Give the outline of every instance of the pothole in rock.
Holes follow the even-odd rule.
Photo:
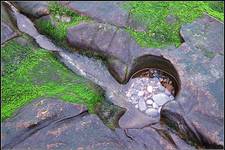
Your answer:
[[[159,117],[162,106],[169,101],[171,101],[175,99],[176,91],[176,82],[174,78],[169,74],[159,69],[153,68],[146,68],[135,73],[132,77],[129,82],[127,91],[126,92],[126,96],[128,97],[128,101],[133,104],[135,108],[151,117]]]

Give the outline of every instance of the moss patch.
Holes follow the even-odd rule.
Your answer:
[[[101,101],[103,97],[102,92],[99,88],[97,88],[89,81],[75,74],[59,62],[57,60],[54,55],[41,49],[38,49],[27,55],[26,58],[21,61],[20,64],[15,71],[2,77],[1,76],[2,87],[1,85],[2,94],[1,98],[2,100],[1,119],[3,121],[11,116],[14,112],[30,102],[34,99],[41,97],[53,97],[61,99],[68,102],[86,104],[90,112],[94,113],[94,108],[97,103]],[[17,51],[16,50],[18,46],[23,52],[28,51],[32,51],[28,48],[22,47],[13,43],[7,43],[2,49],[3,52],[7,52],[7,54],[2,55],[2,59],[10,59],[15,56],[13,50]]]
[[[122,7],[130,12],[130,15],[136,20],[147,27],[147,32],[137,32],[130,28],[126,29],[136,40],[142,47],[159,47],[157,48],[165,47],[169,45],[173,45],[178,46],[181,44],[181,40],[179,34],[180,29],[182,25],[193,22],[196,19],[200,17],[205,13],[207,13],[212,16],[222,21],[224,20],[224,14],[223,10],[224,6],[224,2],[211,2],[193,1],[189,2],[177,1],[170,2],[154,1],[150,2],[150,1],[144,2],[126,2]],[[168,16],[171,16],[176,20],[172,23],[168,23]]]
[[[50,21],[42,20],[38,21],[36,24],[37,27],[41,33],[45,34],[50,37],[58,43],[64,46],[66,45],[66,38],[67,30],[68,28],[76,25],[83,21],[87,21],[90,19],[87,17],[78,15],[78,14],[65,7],[61,5],[57,2],[49,2],[49,10],[53,20],[56,24],[56,27],[54,27]],[[71,21],[69,22],[63,22],[59,19],[56,18],[56,16],[67,16],[71,17]]]

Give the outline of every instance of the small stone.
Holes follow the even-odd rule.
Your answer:
[[[153,89],[152,86],[148,86],[147,89],[148,92],[151,93],[152,93]]]
[[[61,19],[62,22],[67,22],[67,23],[71,21],[71,17],[67,16],[62,16]]]
[[[174,100],[174,96],[171,95],[169,98],[171,99],[169,100]]]
[[[154,103],[152,104],[153,108],[156,108],[157,110],[158,106],[156,103]]]
[[[135,107],[136,108],[138,109],[138,104],[136,104]]]
[[[150,105],[154,103],[153,102],[150,98],[150,100],[147,100],[146,103]]]
[[[146,111],[146,114],[151,116],[154,117],[158,116],[159,114],[157,110],[152,108],[148,108]]]
[[[165,95],[167,94],[161,93],[160,94],[154,95],[153,98],[154,102],[158,104],[158,105],[162,105],[166,103],[166,102],[170,100],[169,96]]]
[[[138,94],[138,96],[143,96],[144,95],[144,91],[139,91]]]
[[[60,16],[58,15],[56,15],[55,18],[60,19]]]
[[[145,103],[144,99],[140,99],[142,100],[139,100],[139,107],[140,111],[143,111],[147,109],[146,103]]]

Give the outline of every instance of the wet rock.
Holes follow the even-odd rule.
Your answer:
[[[48,3],[44,1],[35,1],[29,2],[21,1],[19,2],[18,0],[17,2],[13,2],[14,5],[22,12],[28,15],[30,15],[34,17],[40,17],[46,15],[50,14],[49,13],[48,7]]]

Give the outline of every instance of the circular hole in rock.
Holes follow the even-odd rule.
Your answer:
[[[128,101],[133,104],[135,108],[151,117],[159,117],[162,106],[166,103],[175,99],[175,96],[178,94],[180,86],[180,81],[178,75],[178,74],[172,64],[168,61],[167,63],[162,63],[162,67],[156,68],[154,68],[158,66],[150,65],[148,67],[144,68],[139,67],[139,68],[140,69],[133,73],[129,80],[128,87],[126,93],[127,98],[128,96]],[[167,68],[164,71],[163,67]]]

